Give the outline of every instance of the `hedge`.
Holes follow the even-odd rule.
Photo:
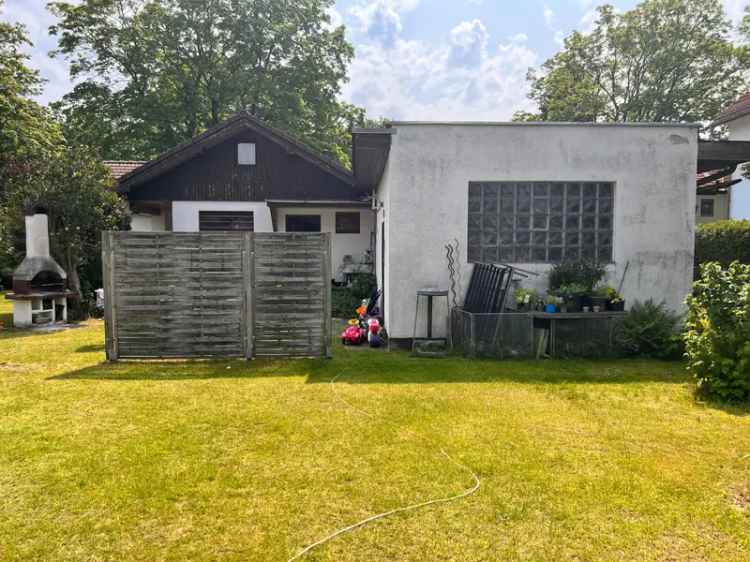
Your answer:
[[[750,220],[726,220],[713,223],[698,225],[696,233],[695,264],[697,273],[702,264],[709,262],[718,262],[724,267],[728,267],[732,262],[737,261],[741,263],[750,264]]]

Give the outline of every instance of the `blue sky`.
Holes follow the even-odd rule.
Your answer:
[[[585,30],[591,23],[594,7],[599,3],[591,0],[338,0],[330,13],[335,23],[344,23],[356,53],[350,72],[350,79],[342,93],[344,98],[366,108],[369,114],[396,119],[427,120],[508,120],[516,110],[530,109],[525,78],[527,68],[540,64],[559,49],[563,37],[575,29]],[[45,10],[46,0],[7,0],[1,19],[22,22],[27,26],[34,44],[31,63],[48,81],[41,102],[55,101],[71,89],[64,60],[48,58],[47,53],[56,46],[46,31],[55,18]],[[737,22],[749,0],[723,0],[730,18]],[[617,9],[626,10],[636,4],[636,0],[612,0]]]

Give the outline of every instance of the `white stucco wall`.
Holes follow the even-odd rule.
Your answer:
[[[338,280],[342,279],[341,266],[345,255],[351,255],[355,262],[360,262],[364,253],[371,249],[371,242],[375,225],[375,215],[369,208],[351,207],[279,207],[274,210],[277,232],[286,232],[286,215],[321,215],[321,232],[332,233],[332,263],[334,278]],[[360,233],[336,233],[335,224],[335,216],[337,212],[356,212],[360,214]]]
[[[177,232],[199,232],[199,211],[253,211],[254,232],[273,232],[273,225],[269,206],[264,202],[236,202],[206,201],[173,201],[172,206],[172,231]]]
[[[158,215],[154,214],[133,214],[131,217],[131,231],[150,232],[158,232],[165,231],[165,218],[163,214]]]
[[[742,166],[740,166],[733,176],[737,179],[742,179],[741,183],[731,187],[730,210],[730,217],[734,219],[750,219],[750,181],[742,176]],[[729,123],[728,126],[730,140],[739,141],[750,141],[750,114]]]
[[[386,222],[386,321],[391,338],[412,337],[416,289],[426,286],[448,287],[449,283],[444,245],[456,237],[460,243],[463,291],[467,288],[471,270],[467,257],[468,187],[470,181],[606,181],[615,183],[614,262],[609,268],[609,281],[617,287],[629,262],[623,290],[626,301],[653,299],[666,302],[671,309],[683,310],[683,300],[691,287],[695,220],[695,175],[697,155],[697,126],[630,126],[543,124],[431,124],[395,123],[388,166],[377,192]],[[544,274],[551,265],[523,263],[517,266]],[[546,290],[546,274],[525,283]]]

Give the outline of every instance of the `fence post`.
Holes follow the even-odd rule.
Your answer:
[[[242,322],[243,324],[243,334],[244,340],[243,345],[246,359],[251,360],[254,355],[254,309],[255,305],[254,270],[255,270],[254,233],[246,232],[243,235],[243,266],[244,302]]]
[[[105,230],[102,234],[102,257],[104,301],[105,339],[105,348],[106,356],[108,361],[117,361],[119,356],[116,328],[116,320],[117,308],[115,300],[116,299],[114,261],[114,232]]]
[[[332,242],[330,232],[324,235],[325,258],[324,256],[324,289],[323,293],[324,297],[323,310],[324,317],[323,332],[323,348],[325,353],[325,357],[332,358],[332,336],[331,332],[332,328],[332,289],[331,285],[332,275]]]

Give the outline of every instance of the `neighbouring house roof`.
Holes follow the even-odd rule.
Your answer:
[[[712,124],[714,126],[725,124],[750,114],[750,91],[726,108]]]
[[[350,185],[354,185],[354,177],[349,171],[333,159],[319,153],[289,135],[262,122],[256,117],[245,111],[242,111],[191,139],[167,151],[150,161],[119,177],[118,191],[126,193],[131,189],[147,182],[173,169],[197,155],[245,130],[250,130],[266,137],[284,147],[288,152],[305,160]]]
[[[109,168],[114,178],[118,180],[123,176],[133,171],[143,165],[147,163],[147,161],[124,160],[106,160],[102,163]]]

